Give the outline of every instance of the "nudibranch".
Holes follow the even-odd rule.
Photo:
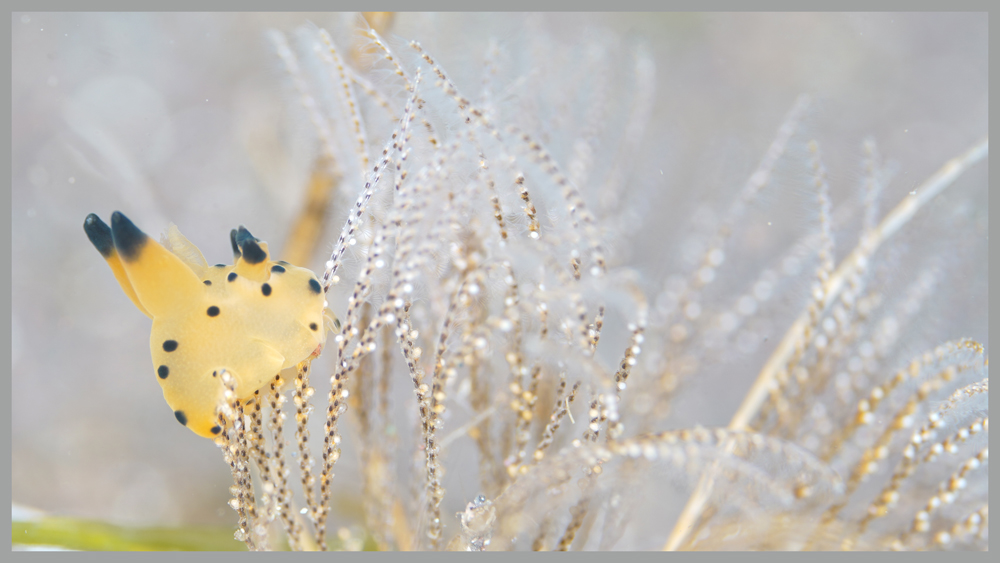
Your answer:
[[[110,227],[94,214],[88,215],[83,227],[90,240],[105,259],[124,292],[140,311],[152,319],[150,345],[155,376],[176,419],[196,434],[210,438],[221,432],[216,411],[225,393],[219,375],[224,369],[235,378],[237,396],[244,401],[276,378],[280,371],[320,354],[329,325],[324,292],[314,272],[282,261],[270,261],[267,244],[257,239],[243,226],[230,232],[235,265],[208,265],[202,253],[171,224],[162,245],[138,229],[123,213],[113,212]]]

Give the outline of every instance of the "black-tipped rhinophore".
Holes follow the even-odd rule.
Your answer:
[[[267,254],[259,245],[256,240],[248,240],[241,246],[243,260],[250,264],[259,264],[267,259]]]
[[[115,247],[123,260],[131,261],[137,258],[148,238],[147,235],[140,230],[125,216],[120,211],[116,211],[112,214],[111,221],[111,231]]]
[[[244,225],[240,225],[236,231],[235,240],[236,240],[236,244],[242,247],[244,243],[248,240],[257,240],[248,230]]]
[[[234,262],[240,257],[241,253],[239,247],[237,243],[237,230],[233,228],[230,232],[230,240],[233,253],[234,257]]]
[[[242,254],[243,260],[250,264],[259,264],[267,259],[267,253],[260,247],[259,242],[244,226],[240,225],[235,237],[235,241],[239,248]]]
[[[84,224],[84,229],[89,239],[102,256],[107,259],[111,255],[114,250],[114,243],[110,227],[105,223],[95,214],[91,213],[86,218]]]

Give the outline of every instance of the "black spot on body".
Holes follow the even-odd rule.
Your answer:
[[[112,214],[111,221],[111,230],[115,247],[122,259],[126,261],[132,261],[137,259],[142,249],[145,245],[148,239],[147,235],[139,229],[125,216],[120,211],[116,211]]]
[[[220,430],[221,432],[221,427],[218,425],[214,425],[210,430],[211,433],[214,434],[219,434]]]
[[[284,266],[288,266],[291,265],[287,262],[282,260],[277,261],[277,263]]]
[[[168,377],[169,373],[169,369],[166,365],[162,365],[158,367],[157,371],[158,375],[161,379],[165,379]]]
[[[314,331],[318,330],[318,326],[317,323],[311,323],[309,326],[310,329]]]
[[[223,268],[227,267],[225,266],[227,265],[223,264],[219,263],[221,264],[215,264],[214,267]]]
[[[204,283],[206,285],[212,285],[211,281],[209,280],[204,280],[203,284]]]
[[[174,411],[175,416],[177,419],[181,424],[186,426],[187,422],[187,418],[183,411],[177,410],[178,411]]]
[[[91,213],[85,218],[84,229],[89,239],[104,258],[108,258],[114,251],[114,244],[112,234],[110,227],[106,224],[95,214]]]
[[[174,340],[166,340],[163,344],[164,351],[168,352],[172,352],[176,350],[178,346],[178,342]]]
[[[216,306],[210,306],[207,311],[207,313],[210,317],[214,317],[219,315],[220,313],[220,309]]]
[[[271,294],[272,290],[271,286],[269,284],[265,283],[264,282],[261,289],[264,296],[268,296]]]
[[[234,272],[232,272],[228,275],[227,280],[230,282],[234,281],[237,277],[237,274]]]
[[[286,271],[285,268],[280,265],[276,265],[272,266],[271,271],[277,273],[283,273]]]
[[[322,289],[319,283],[316,279],[310,279],[309,282],[309,286],[312,291],[317,294],[321,293]]]

